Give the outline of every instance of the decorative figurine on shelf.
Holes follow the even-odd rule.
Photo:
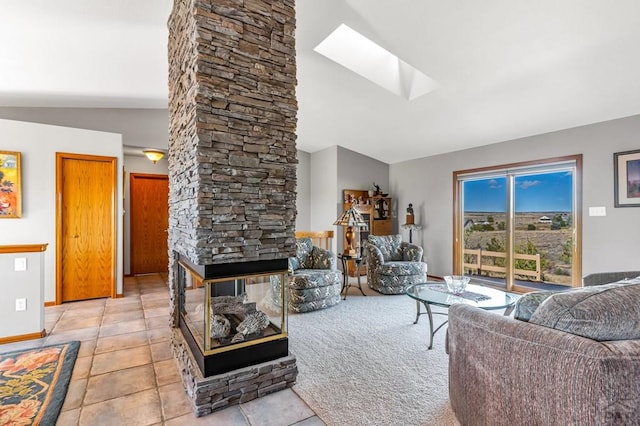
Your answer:
[[[413,208],[412,203],[409,203],[409,205],[407,209],[406,220],[406,224],[409,225],[413,225],[414,223],[414,212]]]

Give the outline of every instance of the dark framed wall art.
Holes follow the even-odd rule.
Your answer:
[[[624,152],[614,153],[614,207],[640,207],[640,150],[634,150]]]

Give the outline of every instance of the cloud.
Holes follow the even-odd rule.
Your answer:
[[[541,181],[537,180],[528,180],[520,183],[519,186],[522,189],[527,189],[531,187],[536,186],[542,183]]]
[[[497,180],[493,179],[492,179],[488,181],[489,188],[492,189],[498,189],[502,187],[503,186],[499,184]]]

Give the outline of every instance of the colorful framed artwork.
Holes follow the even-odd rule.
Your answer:
[[[20,152],[0,151],[0,218],[21,218],[21,197],[22,193],[21,182],[21,157]]]
[[[640,207],[640,150],[614,153],[614,207]]]

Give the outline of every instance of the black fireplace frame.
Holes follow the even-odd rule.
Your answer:
[[[187,270],[208,286],[210,282],[225,279],[232,280],[253,275],[266,274],[286,274],[288,270],[288,259],[278,259],[249,262],[242,262],[226,264],[196,265],[180,253],[176,253],[173,271],[177,294],[176,300],[177,306],[177,323],[193,357],[204,377],[219,374],[288,356],[288,341],[286,325],[286,286],[283,281],[281,288],[283,300],[283,323],[279,334],[268,339],[260,339],[256,342],[248,342],[225,347],[215,350],[206,351],[197,341],[189,327],[183,319],[181,311],[183,305]]]

